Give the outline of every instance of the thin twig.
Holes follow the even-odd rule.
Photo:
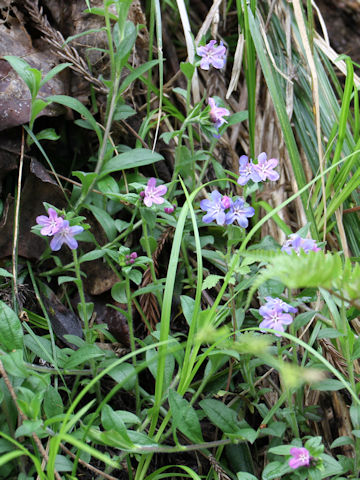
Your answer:
[[[14,307],[17,311],[18,299],[17,273],[17,250],[18,246],[19,226],[20,205],[21,195],[22,174],[23,170],[24,150],[24,130],[22,127],[22,137],[20,155],[18,177],[17,190],[14,219],[14,233],[13,238],[12,261],[13,285],[14,302]]]

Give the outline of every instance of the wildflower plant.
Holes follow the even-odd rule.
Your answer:
[[[313,50],[324,99],[333,100],[331,109],[332,131],[323,119],[321,140],[337,138],[319,167],[314,139],[313,102],[307,69],[298,69],[302,98],[294,87],[294,109],[291,121],[284,95],[287,80],[271,62],[274,57],[285,62],[281,20],[276,9],[268,22],[269,41],[265,48],[261,34],[262,2],[228,4],[236,29],[225,33],[214,20],[210,30],[227,35],[228,49],[216,39],[194,45],[204,32],[186,36],[187,56],[171,78],[162,40],[162,10],[155,1],[150,8],[149,30],[133,23],[132,1],[104,1],[103,8],[89,6],[88,15],[102,24],[85,34],[104,33],[102,52],[107,65],[98,77],[67,47],[75,38],[60,43],[62,55],[73,53],[70,61],[45,74],[16,57],[4,57],[28,86],[31,102],[27,142],[50,167],[54,181],[47,181],[45,211],[26,210],[19,199],[23,182],[19,168],[11,260],[3,256],[0,310],[0,478],[74,479],[88,469],[89,475],[146,480],[183,475],[200,479],[193,466],[212,477],[248,479],[306,479],[358,477],[360,470],[360,408],[357,364],[360,353],[355,321],[359,313],[360,270],[354,259],[360,257],[350,229],[339,207],[351,198],[347,216],[356,203],[349,190],[358,188],[358,132],[357,91],[352,84],[352,62],[345,60],[348,75],[340,103],[324,79],[323,55],[319,64],[316,41]],[[35,117],[53,103],[71,109],[86,144],[58,175],[52,164],[54,153],[40,142],[52,134],[34,131]],[[64,94],[45,97],[42,88],[53,76],[70,66],[91,82],[91,106]],[[348,413],[346,434],[330,440],[321,436],[325,415],[311,394],[318,389],[330,404],[329,390],[340,397]],[[273,103],[281,146],[257,136],[256,68],[266,79],[261,97]],[[247,112],[234,111],[239,98],[230,85],[236,77],[234,40],[240,30],[245,47],[243,70],[246,81]],[[299,2],[294,0],[287,15],[296,35],[304,35],[298,27]],[[33,224],[32,233],[17,230],[23,207]],[[300,146],[315,174],[307,185],[300,157]],[[297,231],[296,213],[300,203],[307,226]],[[23,238],[37,242],[40,253],[24,248]],[[352,251],[329,252],[342,242],[345,249],[348,235]],[[148,37],[148,61],[137,54]],[[289,171],[297,185],[292,194],[286,178]],[[174,467],[172,458],[180,453],[183,464]],[[298,52],[291,52],[300,64],[304,54]],[[306,136],[298,125],[306,118]],[[261,118],[263,130],[267,119],[273,109]],[[346,445],[347,456],[337,454]],[[175,7],[174,2],[166,2],[166,9]],[[235,125],[247,119],[239,131]]]

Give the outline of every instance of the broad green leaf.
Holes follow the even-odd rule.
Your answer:
[[[123,389],[128,391],[133,389],[135,385],[136,376],[136,372],[134,366],[128,363],[122,363],[111,370],[108,375],[119,384],[121,383]],[[103,367],[109,366],[105,361]]]
[[[171,411],[173,418],[173,423],[174,427],[181,431],[185,435],[193,442],[200,443],[204,441],[202,435],[200,423],[197,415],[195,411],[188,401],[181,397],[180,394],[173,390],[169,390],[169,402]]]
[[[62,398],[57,389],[50,385],[44,394],[44,399],[43,406],[46,417],[49,419],[63,413],[64,409]]]
[[[195,301],[194,299],[190,297],[185,295],[181,295],[180,298],[183,313],[186,320],[190,327],[191,323],[195,306]]]
[[[105,251],[101,250],[95,250],[88,252],[83,255],[79,258],[79,262],[82,263],[82,262],[86,262],[98,259],[98,258],[102,258],[106,253]]]
[[[103,209],[91,204],[84,205],[84,207],[91,211],[97,220],[99,224],[104,231],[107,237],[108,241],[114,240],[118,233],[116,227],[115,222],[111,216]]]
[[[93,116],[89,110],[78,100],[74,98],[64,95],[54,95],[46,98],[46,100],[50,102],[54,102],[62,105],[68,107],[77,112],[85,118],[89,123],[93,129],[96,133],[100,143],[102,140],[102,134],[101,130]]]
[[[23,332],[20,320],[13,310],[9,307],[2,301],[0,301],[0,344],[5,351],[10,352],[17,349],[22,349],[23,345]]]
[[[191,80],[194,74],[195,68],[196,67],[192,64],[188,62],[181,62],[180,64],[180,68],[182,72],[188,80]]]
[[[4,56],[3,58],[9,62],[11,66],[21,78],[29,88],[32,98],[36,97],[38,89],[37,88],[38,79],[38,75],[34,73],[36,69],[32,69],[30,65],[24,60],[18,57],[14,56]],[[40,79],[41,77],[41,72],[37,71],[40,73]]]
[[[131,168],[137,168],[141,166],[148,165],[163,160],[163,156],[159,154],[148,149],[138,148],[120,154],[114,157],[107,162],[104,166],[99,175],[99,179],[113,172],[118,171],[125,170]]]
[[[49,129],[45,129],[36,134],[37,141],[38,140],[44,140],[55,141],[61,138],[56,132],[53,128],[47,128]],[[28,142],[29,144],[31,143],[29,142]]]
[[[3,277],[12,278],[13,276],[12,274],[5,269],[4,268],[0,268],[0,278],[1,276]]]
[[[343,389],[344,387],[343,383],[338,380],[332,379],[327,379],[325,380],[311,384],[311,388],[315,390],[324,391],[335,391]]]
[[[61,472],[70,472],[72,471],[74,466],[70,459],[64,456],[65,455],[61,455],[57,454],[55,460],[55,467],[56,471]]]
[[[99,358],[104,356],[105,354],[100,348],[95,345],[86,344],[77,350],[72,353],[69,359],[65,362],[64,368],[71,369],[80,365],[86,363],[91,359]]]
[[[127,442],[132,443],[127,433],[127,430],[121,416],[116,413],[109,405],[104,405],[101,414],[101,421],[103,426],[105,430],[114,430],[120,434]]]
[[[39,434],[43,433],[44,430],[42,426],[42,420],[23,420],[23,423],[17,429],[15,433],[15,438],[17,438],[23,436],[27,436],[31,437],[33,433]]]

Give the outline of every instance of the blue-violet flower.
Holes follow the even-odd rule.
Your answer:
[[[290,453],[292,457],[293,458],[290,458],[288,463],[290,468],[295,469],[305,466],[309,466],[311,457],[309,451],[305,448],[303,447],[301,448],[294,447],[290,449]]]
[[[262,181],[261,180],[259,175],[254,168],[254,165],[251,159],[249,162],[248,156],[244,155],[242,155],[239,159],[239,173],[240,175],[237,181],[239,185],[243,186],[247,184],[249,180],[253,180],[251,181],[256,182]]]
[[[266,304],[260,307],[259,312],[263,316],[267,311],[277,307],[286,313],[296,313],[298,309],[294,307],[285,302],[281,299],[277,297],[276,298],[270,297],[272,296],[268,296],[264,298],[267,302]]]
[[[291,234],[288,239],[284,244],[280,250],[290,254],[294,251],[298,255],[300,255],[300,252],[303,251],[307,254],[311,251],[317,252],[321,250],[313,239],[305,239],[301,237],[297,234]]]
[[[81,233],[85,229],[80,226],[69,226],[69,221],[63,219],[63,223],[60,230],[56,232],[53,238],[50,243],[50,248],[54,251],[58,251],[62,246],[65,242],[69,247],[71,249],[75,249],[79,246],[74,236]]]
[[[211,191],[211,199],[205,199],[200,202],[200,207],[202,211],[207,211],[207,214],[203,216],[202,220],[206,223],[210,223],[215,220],[218,225],[224,225],[226,216],[224,210],[225,208],[222,203],[222,196],[217,190]]]
[[[203,70],[208,70],[211,64],[214,68],[221,69],[224,67],[226,59],[226,49],[221,42],[219,46],[215,46],[216,44],[216,40],[212,40],[204,46],[197,47],[196,51],[198,55],[202,58],[200,62],[200,68],[205,69]]]
[[[285,330],[284,325],[288,325],[292,323],[293,319],[291,315],[282,311],[282,309],[277,306],[273,308],[262,312],[263,320],[259,325],[260,329],[271,329],[275,330],[279,332],[284,332]],[[280,337],[282,335],[275,333],[276,336]]]
[[[44,215],[38,216],[36,219],[37,224],[44,226],[40,231],[41,235],[47,236],[51,236],[55,234],[62,228],[64,220],[63,217],[59,217],[57,213],[53,208],[48,208],[48,217]]]
[[[237,222],[242,228],[247,228],[248,224],[248,218],[252,217],[255,213],[254,207],[245,207],[245,202],[243,198],[238,198],[234,203],[233,201],[229,211],[226,215],[225,224],[231,224]]]
[[[163,185],[156,187],[156,179],[152,177],[148,181],[147,185],[145,188],[143,195],[139,194],[144,197],[144,203],[147,207],[151,207],[153,203],[156,204],[160,204],[164,203],[164,198],[161,197],[167,193],[167,186]]]
[[[272,181],[275,181],[279,179],[279,173],[273,170],[278,164],[278,160],[274,158],[267,160],[267,156],[265,152],[262,152],[258,157],[258,163],[253,165],[253,169],[259,176],[261,181],[266,181],[264,180],[268,179]]]

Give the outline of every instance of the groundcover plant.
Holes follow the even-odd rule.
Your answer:
[[[172,1],[86,0],[47,2],[16,1],[0,3],[1,38],[18,38],[7,43],[1,65],[14,94],[4,87],[3,128],[0,145],[7,153],[1,167],[2,182],[0,340],[0,479],[118,479],[149,480],[181,478],[226,480],[360,478],[359,320],[360,306],[359,186],[360,120],[357,76],[351,58],[334,53],[328,42],[325,22],[314,2],[255,0],[200,2]],[[8,106],[15,97],[17,111]]]

